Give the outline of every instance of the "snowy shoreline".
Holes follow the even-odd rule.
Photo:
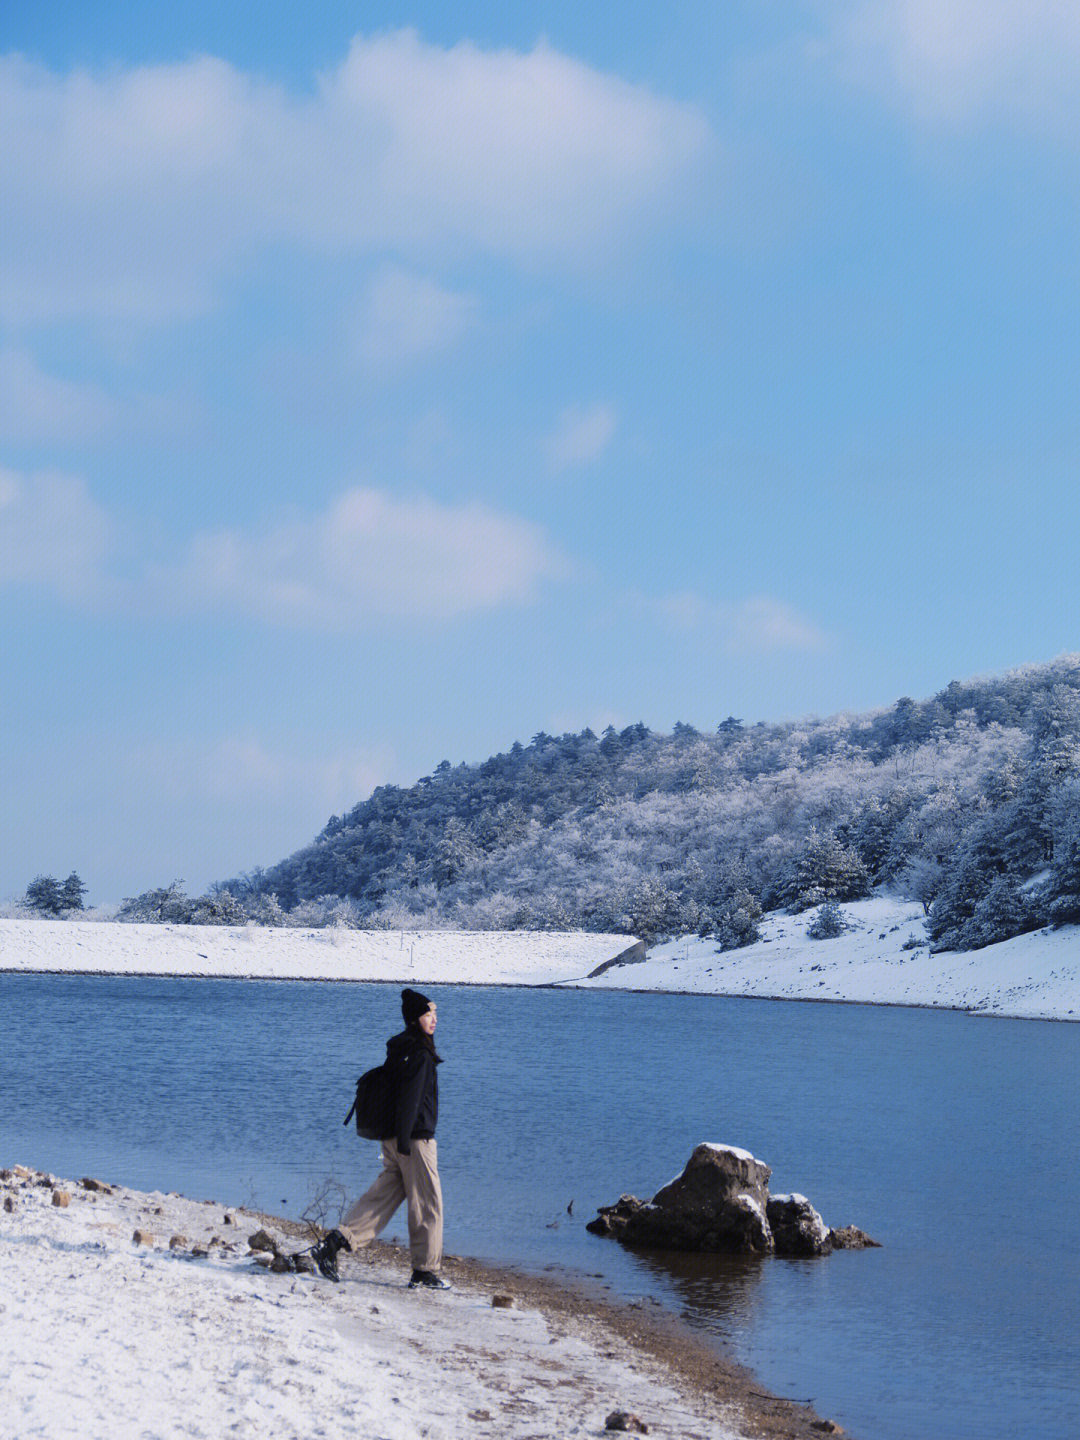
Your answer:
[[[848,929],[832,939],[816,940],[807,935],[817,913],[816,909],[793,915],[777,911],[762,918],[760,941],[742,949],[720,952],[715,942],[687,936],[655,947],[644,962],[576,982],[591,989],[613,985],[638,990],[760,998],[958,1010],[972,1015],[1049,1020],[1080,1020],[1080,926],[1034,932],[974,951],[931,953],[925,936],[922,908],[916,903],[880,896],[842,906]]]
[[[793,915],[777,911],[762,918],[760,941],[741,949],[720,952],[715,941],[688,935],[656,946],[641,960],[631,936],[552,932],[291,930],[282,928],[155,925],[0,918],[0,971],[268,980],[572,987],[951,1009],[977,1015],[1052,1020],[1080,1020],[1080,926],[1038,931],[974,951],[929,953],[919,904],[878,895],[842,906],[848,928],[833,939],[815,940],[806,933],[817,911]]]
[[[0,1371],[5,1377],[5,1412],[16,1434],[75,1440],[87,1435],[202,1437],[234,1432],[257,1436],[453,1440],[474,1433],[524,1440],[601,1435],[613,1409],[638,1414],[657,1435],[736,1440],[747,1433],[798,1438],[815,1433],[813,1412],[763,1395],[751,1376],[714,1357],[702,1361],[692,1340],[650,1341],[648,1324],[552,1286],[467,1261],[447,1262],[456,1289],[436,1294],[405,1289],[406,1263],[388,1246],[346,1259],[339,1286],[312,1274],[272,1273],[259,1265],[248,1239],[265,1229],[287,1254],[309,1243],[295,1224],[180,1195],[140,1192],[94,1180],[70,1181],[18,1166],[0,1172]],[[510,1289],[510,1302],[496,1306],[493,1297]]]
[[[204,978],[408,983],[546,985],[576,981],[616,959],[637,943],[633,936],[578,932],[364,931],[333,927],[306,930],[255,926],[213,926],[0,918],[0,971],[200,977]]]

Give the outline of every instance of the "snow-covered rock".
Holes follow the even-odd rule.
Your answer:
[[[613,1207],[601,1207],[597,1218],[587,1226],[594,1233],[610,1235],[632,1245],[676,1250],[766,1253],[774,1247],[766,1213],[770,1167],[737,1148],[704,1143],[697,1145],[681,1174],[657,1191],[649,1204],[625,1194]]]
[[[769,1197],[766,1211],[777,1253],[793,1257],[827,1254],[832,1248],[831,1231],[808,1199],[800,1194],[793,1193]]]
[[[759,1255],[772,1253],[793,1258],[827,1254],[834,1248],[863,1248],[877,1244],[854,1227],[832,1232],[806,1197],[795,1193],[769,1197],[770,1166],[737,1147],[702,1142],[695,1148],[683,1171],[655,1194],[649,1203],[625,1194],[612,1206],[600,1207],[597,1218],[586,1226],[592,1232],[646,1248],[709,1252],[720,1251]]]

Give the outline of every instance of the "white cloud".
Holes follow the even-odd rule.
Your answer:
[[[259,535],[231,529],[197,536],[180,566],[162,571],[154,580],[160,601],[187,609],[224,609],[276,624],[350,630],[385,621],[450,619],[482,610],[532,601],[542,580],[562,576],[567,566],[538,526],[479,504],[448,505],[422,496],[408,502],[374,489],[355,489],[340,496],[324,514],[279,525]]]
[[[781,600],[765,595],[750,597],[740,602],[717,603],[687,590],[644,602],[650,610],[676,629],[704,629],[714,632],[723,648],[733,653],[757,653],[782,649],[817,650],[828,645],[828,637],[815,622]]]
[[[558,471],[581,466],[599,457],[608,446],[617,429],[617,413],[610,404],[597,403],[590,406],[570,406],[563,411],[554,432],[547,440],[548,455],[553,468]]]
[[[71,597],[91,597],[100,593],[104,561],[111,546],[112,528],[109,518],[88,492],[82,478],[51,471],[23,474],[0,466],[0,584],[43,585]]]
[[[214,58],[107,72],[57,74],[16,55],[0,59],[0,213],[0,289],[6,318],[20,322],[78,316],[156,320],[188,315],[212,306],[221,280],[256,247],[296,243],[322,251],[404,252],[429,257],[477,251],[534,266],[577,262],[656,224],[689,189],[688,177],[710,148],[710,131],[699,110],[592,68],[541,43],[529,53],[483,50],[465,41],[447,50],[404,31],[354,41],[344,63],[321,77],[314,94],[296,94]]]
[[[856,82],[882,90],[922,118],[963,127],[1003,117],[1063,128],[1073,135],[1080,116],[1080,9],[1073,0],[860,0],[856,3],[824,6],[832,33],[828,45],[843,73]]]
[[[451,347],[476,323],[477,303],[474,296],[449,291],[430,278],[414,274],[397,266],[386,266],[373,278],[363,307],[357,350],[362,363],[372,371],[393,370]]]
[[[142,611],[233,614],[288,627],[352,631],[385,621],[438,621],[535,600],[543,581],[566,578],[571,567],[538,525],[477,503],[446,504],[422,495],[407,501],[371,488],[346,491],[322,514],[283,521],[259,533],[230,528],[196,535],[179,558],[153,564],[128,555],[128,576],[121,581],[112,574],[114,524],[78,478],[49,471],[25,476],[0,467],[0,584],[37,583],[75,599],[91,599]]]

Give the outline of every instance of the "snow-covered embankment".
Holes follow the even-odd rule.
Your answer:
[[[365,931],[334,927],[307,930],[253,926],[203,926],[0,918],[0,970],[145,975],[175,975],[217,978],[377,981],[411,984],[553,984],[586,976],[636,943],[633,937],[615,934],[536,932]]]

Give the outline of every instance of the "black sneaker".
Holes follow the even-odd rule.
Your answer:
[[[448,1290],[452,1288],[450,1282],[434,1272],[421,1269],[414,1269],[407,1288],[428,1288],[440,1290]]]
[[[349,1251],[351,1248],[343,1235],[336,1230],[331,1230],[312,1250],[312,1256],[321,1275],[335,1283],[341,1282],[337,1261],[337,1255],[342,1250]]]

